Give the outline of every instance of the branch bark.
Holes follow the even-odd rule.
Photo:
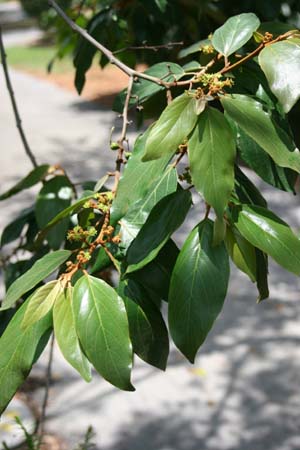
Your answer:
[[[1,60],[7,87],[13,109],[14,115],[15,115],[16,125],[18,129],[24,148],[26,154],[30,160],[35,169],[38,165],[35,157],[29,146],[25,133],[23,129],[22,123],[19,112],[15,97],[14,92],[10,78],[9,73],[7,62],[7,58],[3,41],[2,29],[0,25],[0,48]]]

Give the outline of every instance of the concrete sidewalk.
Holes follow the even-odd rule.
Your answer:
[[[63,361],[58,350],[55,351],[54,371],[55,383],[50,391],[48,429],[62,436],[71,448],[92,424],[97,434],[96,442],[100,450],[300,450],[300,322],[299,279],[271,264],[271,299],[256,306],[256,292],[253,286],[244,276],[233,269],[226,305],[216,325],[199,354],[195,367],[186,362],[176,350],[172,348],[168,370],[163,373],[137,360],[133,380],[137,389],[135,393],[127,393],[116,390],[95,374],[92,382],[88,385]],[[113,156],[108,147],[110,129],[118,120],[115,114],[85,102],[43,81],[12,71],[12,79],[29,141],[40,162],[61,163],[75,180],[96,179],[113,167]],[[6,91],[2,88],[0,94],[1,151],[0,160],[2,175],[1,192],[28,172],[30,165],[25,156],[15,126],[11,107]],[[300,228],[300,210],[298,197],[265,188],[265,193],[271,207],[285,219]],[[29,194],[22,195],[2,203],[1,228],[21,208],[25,207],[31,199]],[[184,228],[185,232],[199,217],[196,209]],[[33,374],[41,374],[47,355],[35,367]],[[1,73],[0,84],[4,86]]]

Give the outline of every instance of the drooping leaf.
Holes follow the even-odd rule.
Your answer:
[[[4,200],[26,189],[28,189],[35,185],[39,182],[43,180],[47,174],[48,173],[49,165],[45,164],[37,167],[31,171],[28,175],[21,180],[14,186],[4,193],[0,195],[0,201]]]
[[[253,245],[265,253],[269,255],[280,265],[291,272],[300,275],[300,241],[288,225],[273,213],[267,209],[257,206],[243,205],[237,216],[235,224],[241,234]]]
[[[153,260],[172,235],[180,226],[183,222],[191,206],[191,192],[180,189],[178,191],[163,198],[152,210],[146,222],[135,239],[130,246],[127,253],[127,261],[128,265],[126,273],[130,273],[140,269]]]
[[[103,270],[110,266],[112,264],[111,260],[105,251],[103,247],[100,247],[96,254],[96,256],[94,260],[93,257],[95,255],[92,255],[92,262],[90,272],[92,274]]]
[[[92,378],[90,364],[83,352],[80,345],[79,339],[76,332],[74,314],[72,306],[73,288],[72,286],[68,286],[60,296],[56,299],[53,310],[53,323],[56,340],[61,351],[64,357],[80,374],[85,381],[89,382]]]
[[[131,274],[130,278],[132,278],[141,284],[146,289],[155,292],[159,299],[168,300],[168,295],[171,276],[179,251],[175,243],[170,239],[162,248],[155,259],[141,269]]]
[[[271,156],[275,163],[282,167],[286,167],[300,172],[300,153],[291,139],[285,131],[273,122],[269,112],[264,111],[262,104],[247,96],[241,95],[226,95],[220,99],[227,113],[251,138]]]
[[[239,199],[241,203],[248,203],[264,207],[267,207],[267,203],[265,199],[261,193],[248,177],[244,174],[237,164],[235,167],[235,190]]]
[[[155,83],[144,79],[139,79],[134,82],[132,92],[130,103],[130,106],[137,104],[142,104],[151,97],[158,92],[167,89],[163,86]],[[181,78],[185,73],[182,67],[177,64],[170,62],[163,62],[154,65],[147,69],[146,69],[144,73],[160,79],[166,82],[172,82]],[[125,89],[117,96],[114,102],[113,109],[115,111],[122,113],[126,97],[127,90]]]
[[[150,131],[148,128],[147,132],[137,138],[132,154],[126,166],[119,183],[117,192],[111,208],[111,220],[114,224],[116,222],[125,215],[129,207],[146,196],[155,181],[161,178],[170,159],[169,155],[154,161],[145,162],[141,161],[145,151],[145,145]]]
[[[258,29],[260,22],[258,18],[255,14],[251,13],[242,13],[244,14],[237,15],[230,18],[219,28],[214,32],[212,39],[212,44],[215,49],[220,53],[228,57],[239,49],[250,40],[254,32]]]
[[[27,377],[33,364],[46,345],[49,335],[47,332],[52,324],[51,315],[49,314],[33,326],[26,330],[22,329],[21,325],[29,300],[27,300],[14,315],[0,339],[0,415],[4,410],[9,402]],[[42,339],[44,335],[47,339]]]
[[[199,348],[204,341],[214,322],[222,309],[227,290],[229,274],[229,266],[228,255],[224,243],[217,246],[212,246],[213,234],[213,222],[206,220],[198,225],[191,233],[184,244],[177,260],[172,276],[169,297],[169,328],[175,344],[192,363]]]
[[[289,39],[265,47],[259,55],[259,63],[267,78],[271,89],[274,94],[278,99],[282,106],[285,113],[288,113],[300,97],[300,79],[299,75],[300,67],[300,39]]]
[[[294,187],[297,175],[298,174],[290,169],[278,166],[266,152],[249,136],[240,128],[238,126],[237,143],[240,155],[244,162],[262,178],[267,183],[279,189],[290,192],[294,192]]]
[[[42,229],[47,226],[49,222],[70,205],[73,193],[72,185],[67,177],[63,176],[57,176],[46,182],[38,195],[35,208],[36,217],[38,225]],[[69,222],[68,218],[55,225],[47,234],[47,239],[49,244],[54,250],[58,249],[65,238]]]
[[[257,287],[259,294],[257,301],[258,302],[260,302],[265,299],[269,297],[268,278],[268,255],[257,249],[256,250],[256,266],[257,268],[256,273]]]
[[[15,303],[18,300],[27,292],[36,286],[39,282],[43,280],[47,277],[53,272],[71,256],[71,252],[66,250],[59,250],[54,252],[47,254],[40,259],[23,275],[14,282],[9,288],[1,306],[0,310],[5,310],[11,308]]]
[[[164,197],[176,191],[177,187],[177,172],[175,168],[169,167],[161,177],[161,178],[155,181],[149,189],[149,192],[143,199],[132,205],[124,217],[121,221],[120,236],[121,234],[121,243],[122,247],[127,249],[132,241],[136,236],[146,221],[153,207]]]
[[[32,207],[29,207],[24,210],[10,223],[5,227],[1,236],[1,244],[0,242],[1,247],[10,243],[19,238],[20,238],[21,233],[26,224],[30,222],[34,216],[34,211]]]
[[[224,210],[227,204],[234,186],[234,164],[236,149],[234,135],[230,126],[226,120],[223,114],[214,108],[208,107],[199,117],[196,127],[189,141],[188,150],[190,167],[193,183],[200,194],[204,196],[206,202],[214,208],[218,217],[222,219]]]
[[[37,322],[47,315],[52,308],[57,298],[61,295],[63,291],[63,287],[60,281],[56,280],[55,281],[51,281],[36,290],[31,297],[26,310],[21,326],[25,330],[32,326]]]
[[[255,248],[239,233],[237,229],[233,227],[231,228],[228,227],[226,233],[226,237],[225,241],[228,252],[232,260],[237,267],[243,272],[248,275],[252,282],[256,282],[256,275],[257,271],[256,262],[256,253]]]
[[[82,276],[75,285],[73,296],[73,305],[74,315],[77,333],[84,352],[95,368],[106,380],[123,390],[134,390],[130,380],[130,376],[132,364],[132,348],[129,336],[129,330],[126,312],[123,300],[117,294],[114,289],[102,280],[91,276]]]
[[[169,351],[169,342],[167,329],[161,314],[159,310],[149,297],[144,289],[139,284],[132,280],[127,280],[119,285],[119,293],[124,300],[128,317],[130,333],[134,352],[142,359],[148,363],[162,370],[165,370]]]
[[[184,93],[173,100],[165,109],[158,120],[151,129],[147,140],[145,153],[143,157],[143,161],[148,161],[164,157],[168,157],[171,158],[175,153],[179,145],[183,143],[193,129],[196,123],[198,117],[196,113],[196,99]]]

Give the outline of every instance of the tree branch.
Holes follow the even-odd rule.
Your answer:
[[[127,133],[128,123],[128,114],[134,79],[132,75],[129,79],[128,87],[122,115],[123,119],[123,124],[122,129],[121,136],[118,141],[119,146],[117,160],[116,159],[115,181],[114,186],[112,190],[115,193],[117,189],[121,173],[121,167],[123,163],[124,143],[127,139],[126,137]]]
[[[48,2],[55,10],[58,14],[70,27],[74,31],[80,35],[94,46],[106,56],[110,63],[115,65],[130,77],[137,78],[141,78],[152,82],[164,87],[169,88],[173,86],[180,85],[188,85],[192,82],[189,80],[178,82],[177,81],[171,82],[165,82],[161,79],[157,77],[152,76],[142,72],[139,72],[131,68],[118,59],[112,52],[99,42],[95,39],[85,30],[79,26],[67,16],[63,10],[59,7],[55,0],[48,0]]]
[[[3,41],[2,33],[2,29],[0,25],[0,48],[1,60],[7,87],[9,94],[14,113],[17,127],[24,147],[25,152],[35,169],[38,165],[36,159],[30,148],[25,134],[22,126],[22,122],[20,116],[17,105],[13,89],[9,74],[7,63],[7,58]]]
[[[125,51],[144,50],[148,50],[156,52],[161,49],[170,49],[177,46],[181,46],[184,44],[182,40],[181,42],[170,42],[166,44],[156,45],[149,45],[145,44],[140,46],[130,46],[119,49],[113,52],[114,55],[121,53]]]

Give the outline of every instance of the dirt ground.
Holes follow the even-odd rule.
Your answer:
[[[86,100],[99,102],[100,104],[111,108],[115,96],[123,89],[127,86],[128,78],[124,73],[114,66],[110,65],[103,69],[99,66],[94,66],[87,72],[85,85],[81,97]],[[58,73],[52,73],[48,74],[44,71],[38,70],[22,70],[39,78],[44,79],[62,88],[72,92],[76,95],[78,95],[74,84],[75,69],[74,72]],[[143,71],[146,69],[146,65],[138,65],[136,70]]]

